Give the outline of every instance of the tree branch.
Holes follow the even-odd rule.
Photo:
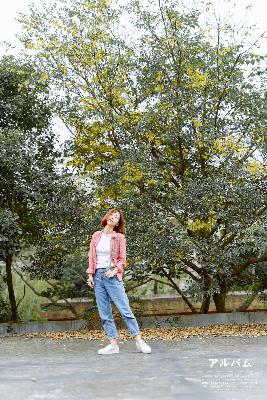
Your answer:
[[[181,295],[182,298],[188,306],[194,315],[195,314],[197,313],[197,311],[192,304],[187,298],[178,286],[173,280],[169,274],[163,269],[165,268],[161,268],[161,269],[164,274],[172,284],[175,288],[177,292]]]
[[[16,306],[18,308],[19,305],[24,298],[26,293],[26,286],[24,285],[23,297],[19,300]]]
[[[235,312],[245,311],[250,305],[256,297],[260,291],[261,290],[260,286],[256,286],[253,291],[249,296],[249,297],[245,299],[245,300],[241,305],[236,308]]]
[[[137,283],[139,284],[133,286],[129,288],[127,288],[126,292],[128,292],[138,287],[142,286],[142,285],[147,283],[152,280],[154,279],[150,278],[146,280],[141,283]]]
[[[258,258],[250,258],[245,262],[243,263],[232,272],[232,277],[238,276],[241,272],[249,266],[253,264],[257,264],[261,262],[267,261],[267,255],[265,255]]]
[[[201,278],[196,277],[194,274],[187,269],[180,266],[179,265],[179,270],[180,270],[187,274],[194,280],[198,282],[202,282]]]
[[[202,275],[203,271],[202,268],[199,267],[185,257],[178,257],[182,262],[191,268],[200,275]]]
[[[45,296],[36,290],[29,282],[25,280],[24,276],[17,270],[13,266],[14,271],[18,274],[24,283],[31,289],[34,294],[40,297],[44,297],[48,299],[54,306],[61,308],[66,308],[66,305],[62,305],[57,303],[54,299],[47,296]],[[76,311],[74,307],[67,301],[64,299],[68,305],[68,306],[75,316],[76,317],[78,316]],[[48,281],[47,283],[49,283]]]

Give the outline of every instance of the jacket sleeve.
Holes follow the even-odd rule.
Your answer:
[[[88,274],[92,274],[93,272],[93,264],[92,266],[93,262],[93,239],[92,241],[93,236],[93,234],[90,241],[90,246],[88,254],[88,267],[86,271]]]
[[[117,268],[118,268],[118,272],[123,272],[124,267],[126,264],[126,240],[125,235],[122,234],[120,238],[119,247],[118,260],[116,264]]]

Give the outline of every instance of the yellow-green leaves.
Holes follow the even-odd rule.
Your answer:
[[[185,70],[188,77],[188,80],[186,86],[189,88],[195,89],[204,87],[207,83],[207,75],[201,72],[196,68],[193,68],[189,66]]]
[[[256,178],[260,176],[267,176],[267,164],[265,163],[259,162],[261,161],[252,160],[251,162],[250,160],[246,166],[247,171],[253,176]]]
[[[128,162],[124,164],[121,170],[122,170],[122,174],[123,174],[121,179],[123,183],[133,182],[137,182],[141,180],[143,176],[143,173],[141,168],[140,165],[138,165],[132,164]]]
[[[149,131],[144,134],[144,138],[146,139],[149,144],[152,144],[156,146],[160,146],[162,144],[162,140],[158,137],[158,132],[157,134],[151,131]]]
[[[188,219],[187,224],[187,228],[191,231],[195,233],[197,235],[204,236],[209,235],[209,234],[217,223],[214,212],[210,212],[208,218],[203,219],[199,218],[193,219]]]
[[[232,136],[227,134],[224,138],[216,139],[215,140],[214,139],[212,153],[222,157],[225,157],[230,154],[234,154],[240,156],[244,155],[246,151],[246,149],[243,144],[242,141],[239,141]]]
[[[107,121],[99,121],[88,125],[80,121],[77,125],[77,132],[74,143],[75,151],[72,161],[68,163],[78,168],[84,167],[93,174],[102,163],[109,160],[113,160],[120,154],[112,142],[113,128],[111,124]]]

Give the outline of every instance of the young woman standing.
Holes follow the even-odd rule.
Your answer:
[[[102,322],[102,326],[111,343],[102,349],[98,350],[98,354],[110,354],[119,353],[119,348],[117,340],[118,334],[116,326],[113,318],[110,300],[111,299],[119,311],[131,335],[135,338],[137,351],[145,353],[151,353],[151,349],[141,337],[141,333],[136,319],[130,307],[128,297],[125,291],[123,280],[123,269],[126,263],[126,251],[125,224],[125,220],[121,212],[116,208],[112,208],[106,213],[101,222],[103,229],[93,233],[90,244],[89,257],[89,265],[86,271],[89,275],[88,280],[88,285],[94,289],[98,311]]]

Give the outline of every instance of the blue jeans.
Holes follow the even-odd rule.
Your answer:
[[[116,275],[112,277],[107,277],[103,274],[109,269],[105,268],[98,268],[93,276],[94,284],[94,290],[99,314],[102,321],[102,326],[106,333],[108,339],[118,339],[118,332],[113,318],[110,300],[114,303],[121,315],[132,337],[140,334],[139,326],[129,304],[129,300],[124,287],[124,283],[118,279]]]

